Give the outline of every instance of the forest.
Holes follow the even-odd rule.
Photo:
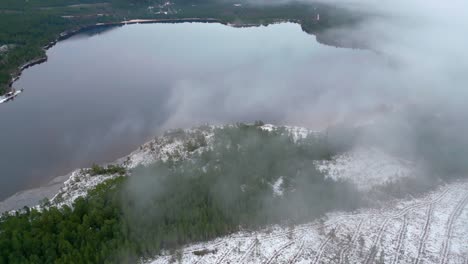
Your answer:
[[[177,256],[179,247],[190,242],[207,240],[243,229],[256,229],[275,224],[294,224],[314,219],[331,210],[351,210],[357,207],[361,199],[351,183],[331,181],[314,168],[313,160],[325,159],[338,152],[344,151],[348,146],[340,144],[330,145],[326,136],[310,136],[295,143],[293,138],[280,131],[265,131],[254,126],[240,125],[217,130],[211,147],[207,148],[204,140],[190,146],[192,155],[190,159],[171,158],[165,162],[160,161],[145,167],[139,167],[129,172],[130,177],[121,176],[106,182],[89,191],[85,198],[78,198],[71,207],[65,206],[58,208],[44,204],[38,209],[25,208],[19,212],[3,215],[0,222],[0,263],[126,263],[133,262],[162,253],[169,253]],[[102,168],[94,165],[89,173],[124,173],[119,167]],[[280,193],[272,187],[280,179]]]
[[[405,144],[398,145],[382,140],[368,130],[338,128],[296,139],[284,129],[270,131],[259,128],[263,123],[251,125],[240,124],[215,128],[213,139],[208,142],[201,136],[187,142],[183,147],[191,154],[186,158],[181,158],[180,153],[175,153],[166,160],[128,170],[123,167],[112,165],[105,167],[95,165],[85,171],[91,175],[111,174],[121,176],[107,181],[88,191],[88,196],[78,199],[70,206],[56,207],[46,202],[38,208],[25,208],[13,213],[4,213],[0,220],[0,263],[123,263],[136,262],[162,254],[171,254],[176,259],[181,253],[179,248],[191,242],[204,241],[241,230],[256,230],[269,227],[273,224],[290,225],[307,222],[322,216],[327,212],[338,210],[350,211],[370,205],[368,200],[376,198],[372,193],[362,195],[351,182],[331,180],[315,168],[314,161],[329,159],[335,155],[348,151],[365,135],[368,144],[396,153],[405,158],[428,164],[425,177],[405,179],[383,186],[382,192],[395,198],[422,193],[443,182],[449,182],[463,177],[468,169],[465,160],[468,142],[459,142],[453,147],[453,136],[443,124],[453,124],[456,120],[422,115],[414,108],[409,120],[420,127],[408,130],[408,137],[419,139],[408,153]],[[434,128],[447,129],[447,133],[433,133]],[[401,119],[387,122],[389,128],[396,125]],[[466,129],[463,124],[459,124],[460,131]]]

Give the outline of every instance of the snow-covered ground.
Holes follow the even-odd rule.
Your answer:
[[[274,194],[278,196],[282,196],[284,192],[283,187],[283,176],[280,176],[275,182],[273,185],[272,183],[272,187]]]
[[[260,127],[260,129],[262,129],[266,131],[273,131],[284,128],[290,135],[296,143],[299,139],[303,139],[310,135],[316,135],[320,133],[322,133],[321,132],[308,129],[303,127],[291,126],[281,126],[281,127],[270,124],[266,124]]]
[[[209,145],[211,139],[213,135],[214,126],[210,127],[174,131],[166,133],[164,136],[157,137],[150,141],[139,147],[139,149],[124,157],[119,159],[114,163],[125,167],[129,170],[141,165],[148,165],[158,160],[166,161],[169,157],[176,158],[186,158],[190,154],[187,150],[185,145],[189,142],[194,142],[198,136],[202,136]],[[55,196],[50,201],[53,206],[71,205],[77,198],[87,196],[87,191],[107,180],[112,179],[118,176],[117,174],[92,175],[85,169],[79,169],[72,172],[70,177],[65,181],[63,186]]]
[[[17,96],[23,91],[21,90],[17,90],[15,91],[14,91],[10,94],[5,95],[7,96],[0,96],[0,104],[3,103],[8,102],[8,101],[13,99]]]
[[[334,212],[311,223],[293,226],[274,226],[255,232],[243,231],[207,242],[189,245],[178,251],[182,254],[171,255],[167,253],[144,262],[153,264],[160,263],[170,263],[179,258],[184,263],[311,263],[315,264],[322,263],[436,263],[441,264],[468,263],[468,181],[462,181],[442,186],[437,190],[418,198],[390,202],[379,209],[363,209],[352,213]],[[360,147],[334,157],[328,161],[317,162],[316,166],[332,179],[350,179],[363,191],[401,177],[411,176],[415,166],[407,161],[402,160],[374,148]],[[166,160],[170,158],[190,158],[190,152],[187,148],[188,143],[197,143],[202,137],[206,145],[193,151],[200,151],[204,148],[208,148],[212,142],[215,126],[206,126],[202,128],[171,131],[144,144],[137,150],[115,162],[131,170],[140,165],[147,165],[159,160]],[[86,195],[86,191],[101,183],[118,175],[90,175],[87,170],[75,170],[60,190],[51,200],[52,204],[58,206],[66,204],[70,205],[77,198]],[[296,141],[316,132],[296,127],[285,127]],[[282,195],[282,185],[283,177],[279,177],[271,186],[276,195]],[[262,129],[272,131],[279,128],[272,125],[263,125]]]
[[[194,151],[201,151],[205,148],[210,146],[213,140],[214,130],[220,126],[203,126],[198,128],[168,131],[164,135],[156,137],[152,140],[142,145],[135,151],[124,157],[119,159],[114,163],[125,167],[129,170],[141,165],[148,165],[159,160],[165,161],[170,158],[175,159],[181,159],[188,158],[191,154],[187,149],[186,144],[191,143],[196,144],[199,139],[203,138],[206,145]],[[73,171],[60,189],[50,200],[51,204],[55,206],[70,205],[78,198],[86,195],[88,190],[105,181],[116,177],[118,175],[90,175],[85,168]],[[283,127],[292,136],[295,141],[306,137],[310,134],[319,132],[307,130],[309,129],[298,127]],[[278,180],[272,187],[277,195],[282,195],[281,182],[279,178]],[[281,128],[273,125],[263,125],[261,129],[272,131]]]
[[[60,190],[51,200],[53,205],[59,207],[66,205],[71,206],[76,199],[87,195],[87,191],[91,189],[101,183],[107,180],[117,177],[118,175],[114,174],[108,175],[92,175],[84,170],[75,170],[71,175],[68,180],[65,181],[63,186]]]
[[[414,174],[415,165],[410,162],[392,156],[378,149],[370,147],[358,147],[350,151],[336,156],[331,161],[325,160],[316,163],[317,168],[331,178],[335,180],[343,179],[350,180],[361,190],[368,190],[375,186],[383,185],[403,177],[408,177]]]
[[[181,263],[311,263],[315,264],[320,263],[434,263],[442,264],[457,263],[465,264],[468,260],[468,180],[446,185],[420,198],[392,203],[381,209],[365,209],[352,213],[334,213],[312,223],[288,227],[275,226],[256,232],[240,232],[208,242],[194,244],[181,249]],[[169,263],[178,257],[167,254],[145,262],[150,264]],[[200,255],[205,249],[208,253]]]
[[[349,152],[338,155],[329,161],[316,162],[317,168],[333,179],[348,179],[355,183],[360,190],[364,191],[402,177],[406,177],[412,174],[414,166],[408,162],[394,157],[374,148],[356,148]],[[207,145],[194,151],[201,151],[211,145],[213,140],[214,130],[220,127],[212,126],[203,127],[183,130],[175,130],[166,132],[163,136],[159,136],[141,146],[129,155],[119,159],[114,163],[125,167],[130,170],[141,165],[148,165],[158,160],[177,159],[189,158],[191,154],[187,149],[187,142],[195,143],[202,137]],[[70,177],[64,183],[63,187],[50,200],[53,205],[61,206],[65,204],[70,205],[79,197],[85,196],[88,190],[105,181],[116,177],[118,175],[97,175],[91,176],[86,169],[79,169],[72,172]],[[313,131],[299,127],[280,127],[285,129],[296,142],[310,135],[317,135],[321,132]],[[282,195],[282,178],[280,177],[271,187],[276,195]],[[273,131],[281,128],[273,125],[262,125],[261,129]]]

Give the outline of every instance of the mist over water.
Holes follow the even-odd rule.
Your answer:
[[[388,65],[386,60],[371,52],[339,49],[318,44],[313,36],[305,34],[297,24],[283,24],[252,28],[234,28],[216,24],[172,24],[131,25],[103,32],[97,35],[81,34],[60,43],[48,51],[48,61],[26,70],[14,86],[26,90],[14,102],[1,105],[2,117],[1,134],[3,141],[0,150],[0,197],[4,198],[22,189],[43,184],[54,177],[68,173],[73,169],[113,160],[128,153],[139,145],[167,128],[188,127],[206,122],[217,123],[249,122],[260,119],[272,123],[301,125],[320,128],[341,113],[369,108],[370,94],[359,89],[360,75],[367,74],[363,68],[356,73],[356,62],[371,67]]]
[[[391,145],[396,154],[406,156],[409,152],[412,159],[426,164],[429,173],[436,171],[442,177],[452,173],[466,176],[467,172],[463,159],[468,155],[467,133],[468,109],[466,102],[468,78],[465,71],[468,67],[468,37],[464,32],[468,24],[466,13],[468,6],[466,1],[423,1],[417,0],[407,1],[336,0],[326,2],[347,8],[351,11],[364,11],[373,15],[357,25],[330,30],[324,34],[350,40],[359,41],[382,56],[387,58],[392,67],[392,75],[381,75],[381,69],[376,68],[363,78],[362,83],[367,85],[379,81],[379,89],[385,89],[391,96],[399,99],[393,106],[395,111],[381,122],[370,129],[368,136],[372,137],[373,142],[379,141],[380,145]]]
[[[440,125],[432,125],[432,132],[452,138],[446,145],[465,142],[458,132],[466,130],[466,94],[468,54],[465,48],[467,19],[463,14],[466,4],[458,0],[446,4],[433,1],[370,1],[332,1],[339,6],[375,14],[358,25],[328,30],[322,36],[355,40],[364,43],[371,50],[355,50],[318,45],[313,36],[305,34],[297,24],[283,24],[252,28],[232,28],[217,24],[168,24],[134,25],[117,28],[96,35],[82,34],[60,43],[48,51],[49,61],[25,71],[14,87],[25,88],[25,93],[12,103],[0,106],[3,116],[0,134],[3,138],[1,156],[0,199],[24,188],[39,185],[56,176],[65,174],[72,169],[113,160],[124,155],[151,137],[168,128],[187,127],[207,122],[216,123],[248,122],[261,119],[266,122],[304,126],[314,129],[322,129],[336,122],[345,121],[351,124],[368,119],[383,109],[399,110],[389,118],[395,121],[370,131],[374,142],[383,142],[406,147],[395,152],[421,154],[412,148],[421,131],[401,124],[417,124],[410,114],[416,110],[424,115],[442,115],[442,119],[453,121],[444,125],[445,131],[439,131]],[[461,153],[468,153],[463,147]]]

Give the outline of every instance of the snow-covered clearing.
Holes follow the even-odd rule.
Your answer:
[[[282,196],[284,191],[282,186],[284,181],[282,176],[281,176],[274,182],[276,183],[272,184],[272,188],[275,195],[280,196]]]
[[[260,126],[260,129],[271,132],[280,129],[285,129],[293,139],[295,143],[296,142],[301,139],[305,139],[307,136],[320,134],[321,132],[311,130],[303,127],[291,126],[277,126],[270,124],[264,124],[266,125]]]
[[[182,249],[181,259],[183,263],[281,263],[362,263],[465,263],[468,259],[468,180],[446,185],[420,198],[396,202],[381,209],[365,209],[352,213],[334,213],[312,223],[288,227],[275,226],[256,232],[240,232],[208,242],[190,245]],[[167,254],[148,261],[150,264],[170,263],[175,257]],[[195,255],[203,250],[208,250],[205,255]]]
[[[378,149],[369,147],[358,147],[349,152],[335,156],[331,161],[325,160],[316,163],[317,168],[331,178],[335,180],[345,179],[354,182],[360,190],[368,190],[375,186],[383,185],[403,177],[410,177],[414,172],[414,165],[409,162],[392,156],[385,153]]]

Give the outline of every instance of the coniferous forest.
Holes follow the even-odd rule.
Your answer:
[[[140,167],[133,170],[130,177],[121,176],[97,186],[84,198],[78,198],[71,207],[67,206],[60,208],[44,205],[39,210],[26,208],[12,215],[4,214],[0,223],[0,263],[125,263],[136,261],[145,256],[153,256],[165,250],[176,251],[178,247],[190,242],[207,240],[243,229],[256,229],[272,224],[298,223],[315,218],[332,209],[354,209],[358,204],[360,199],[349,183],[326,179],[313,165],[313,160],[326,159],[346,146],[331,146],[325,137],[310,136],[295,143],[293,138],[280,131],[265,131],[252,126],[239,125],[233,127],[216,130],[213,142],[208,148],[204,139],[187,148],[192,151],[190,159],[181,159],[175,156],[164,162],[158,162],[146,167]],[[281,194],[274,190],[273,185],[281,178]],[[94,166],[91,170],[102,173],[107,171]],[[108,171],[122,173],[120,169],[113,167]]]

